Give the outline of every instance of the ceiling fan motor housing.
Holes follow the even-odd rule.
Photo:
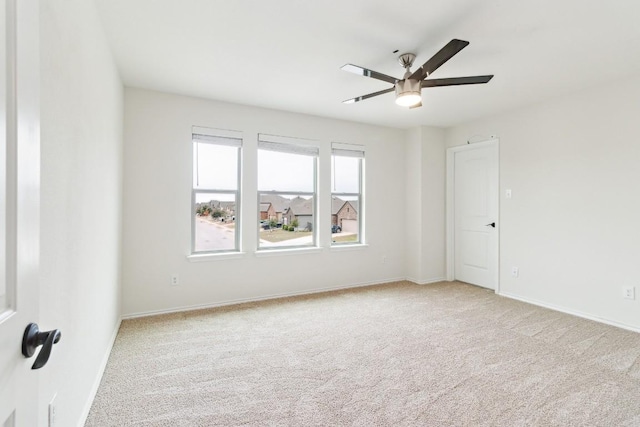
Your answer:
[[[406,69],[411,67],[416,57],[416,55],[412,53],[404,53],[398,57],[398,60],[401,66]]]

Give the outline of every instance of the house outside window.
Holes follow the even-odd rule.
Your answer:
[[[331,202],[331,218],[332,246],[337,245],[359,244],[363,242],[363,187],[364,165],[364,147],[359,145],[332,143]]]
[[[192,135],[193,153],[193,175],[192,198],[192,244],[191,251],[195,254],[239,251],[239,233],[235,225],[239,223],[239,217],[242,135],[238,132],[205,128],[194,127]]]
[[[316,245],[316,222],[317,162],[319,150],[311,141],[263,134],[259,134],[258,149],[258,218],[259,224],[258,249],[267,249],[305,247],[312,247]]]

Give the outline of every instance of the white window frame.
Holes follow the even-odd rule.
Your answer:
[[[358,209],[357,213],[358,219],[358,240],[353,242],[334,242],[331,238],[331,247],[339,247],[353,245],[362,245],[365,243],[364,236],[364,179],[365,147],[360,145],[332,142],[331,157],[332,177],[334,177],[335,169],[334,156],[349,157],[354,157],[359,159],[358,166],[358,192],[338,192],[331,188],[331,202],[330,206],[332,206],[333,197],[356,197],[358,201]]]
[[[257,251],[292,250],[305,250],[318,247],[318,193],[318,182],[317,175],[318,171],[319,149],[316,141],[305,139],[280,136],[259,133],[258,136],[258,150],[268,150],[291,154],[309,155],[313,157],[313,192],[305,192],[280,190],[264,191],[260,191],[260,183],[258,183],[257,200],[257,220],[260,225],[260,211],[261,195],[278,195],[309,196],[313,199],[312,208],[313,221],[312,226],[312,245],[287,245],[268,247],[260,247],[260,237],[261,227],[258,225],[257,234]],[[261,165],[257,164],[258,170]]]
[[[242,154],[243,140],[242,133],[236,131],[217,129],[198,127],[194,126],[192,129],[192,136],[191,140],[192,148],[192,172],[191,177],[194,176],[194,170],[197,166],[193,160],[196,148],[196,143],[208,143],[218,145],[237,147],[237,183],[236,190],[221,190],[213,188],[196,188],[192,178],[191,209],[191,255],[221,254],[226,253],[239,253],[241,250],[241,202]],[[196,194],[204,194],[231,194],[235,195],[235,210],[234,249],[220,249],[205,251],[195,251],[196,237],[195,233],[196,199]]]

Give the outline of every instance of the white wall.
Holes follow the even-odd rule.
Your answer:
[[[59,328],[62,332],[62,340],[54,348],[48,364],[36,374],[40,376],[40,397],[38,405],[40,425],[47,425],[47,405],[56,392],[57,426],[74,426],[82,422],[104,359],[119,321],[120,298],[119,275],[120,264],[123,89],[92,2],[83,0],[50,0],[41,2],[41,246],[41,293],[39,326],[45,329]]]
[[[445,183],[446,171],[445,129],[422,127],[422,183],[421,196],[422,200],[423,226],[421,237],[422,255],[421,263],[422,267],[422,278],[421,282],[428,283],[444,280],[446,264],[445,255],[446,240],[445,231],[445,209],[441,203],[445,198],[446,187]]]
[[[622,286],[636,286],[636,291],[640,291],[640,193],[640,142],[640,84],[637,78],[560,98],[502,115],[449,129],[446,136],[448,146],[463,144],[472,136],[496,134],[500,140],[500,289],[504,294],[601,319],[631,328],[640,329],[640,301],[622,299]],[[509,273],[512,266],[520,267],[520,277],[513,279]],[[512,189],[513,198],[508,200],[503,197],[505,189]]]
[[[405,215],[404,222],[405,241],[406,249],[405,270],[407,278],[413,282],[420,283],[422,276],[422,229],[423,225],[422,202],[422,184],[423,180],[422,171],[422,129],[419,127],[406,130],[405,174],[406,202],[404,211]]]
[[[422,284],[445,280],[445,211],[443,202],[445,195],[445,133],[443,129],[430,127],[412,128],[406,132],[406,156],[405,160],[406,182],[406,215],[405,219],[406,251],[406,274],[408,279],[416,283]]]
[[[378,283],[405,277],[405,236],[403,223],[405,204],[405,155],[404,132],[400,130],[160,93],[127,87],[125,91],[123,258],[123,314],[130,315],[202,305],[222,304],[240,300],[371,283]],[[320,146],[319,189],[319,243],[324,249],[318,253],[256,257],[257,215],[256,181],[257,137],[258,132],[319,140]],[[186,258],[190,251],[192,164],[190,135],[192,125],[244,131],[244,172],[242,214],[245,219],[242,238],[245,255],[239,259],[191,263]],[[330,145],[332,141],[362,144],[366,146],[366,209],[365,214],[367,247],[356,250],[330,250]],[[180,287],[169,287],[171,274],[179,274]]]

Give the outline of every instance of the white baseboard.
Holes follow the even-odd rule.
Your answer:
[[[575,310],[536,300],[518,296],[504,292],[499,292],[498,295],[502,296],[534,305],[550,309],[556,311],[572,315],[605,324],[628,330],[635,332],[640,332],[640,328],[620,322],[592,315]]]
[[[105,370],[119,330],[121,325],[122,319],[119,319],[113,332],[108,346],[102,360],[92,387],[88,396],[77,427],[83,427],[85,424],[99,387]]]
[[[384,279],[380,281],[365,282],[354,284],[312,289],[308,290],[273,294],[256,297],[228,300],[219,302],[178,307],[166,309],[146,311],[123,315],[121,319],[130,319],[165,314],[189,311],[197,310],[220,307],[251,302],[255,302],[295,296],[307,295],[325,292],[355,288],[368,286],[379,285],[388,283],[409,280],[404,277],[394,278]]]
[[[428,279],[426,280],[419,280],[414,278],[408,277],[407,276],[406,280],[419,285],[424,285],[436,283],[446,281],[444,277]]]

